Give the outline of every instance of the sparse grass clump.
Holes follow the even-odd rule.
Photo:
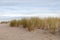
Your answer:
[[[27,19],[26,18],[22,18],[21,21],[21,26],[22,24],[25,29],[27,26]]]
[[[2,20],[1,24],[7,24],[9,22],[3,21]]]
[[[21,20],[17,20],[17,26],[18,28],[21,24]]]
[[[10,23],[11,28],[12,27],[17,26],[17,20],[11,20]]]
[[[35,28],[39,28],[40,26],[39,22],[40,24],[40,19],[37,17],[33,17],[31,18],[27,21],[28,29],[29,31],[33,31]]]
[[[35,30],[34,29],[34,18],[33,20],[32,18],[28,20],[27,23],[27,27],[29,31]]]
[[[50,32],[54,34],[56,32],[57,28],[57,22],[58,22],[56,18],[48,18],[47,21],[49,25],[49,28]]]

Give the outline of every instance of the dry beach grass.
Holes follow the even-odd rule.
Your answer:
[[[19,20],[11,20],[10,25],[11,27],[16,26],[22,25],[24,28],[28,28],[29,31],[33,31],[35,28],[44,29],[42,30],[47,29],[52,33],[55,34],[55,32],[59,31],[60,25],[59,26],[60,20],[60,18],[46,18],[42,19],[38,17],[33,17],[29,18],[23,18]]]

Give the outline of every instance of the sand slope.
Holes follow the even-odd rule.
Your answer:
[[[9,25],[7,24],[0,24],[0,40],[60,40],[60,38],[58,36],[54,35],[51,34],[43,30],[38,29],[34,30],[36,31],[30,32],[28,30],[21,27],[9,27]]]

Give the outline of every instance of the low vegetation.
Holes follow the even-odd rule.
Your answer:
[[[0,23],[2,24],[6,24],[10,22],[6,21],[1,21]]]
[[[11,28],[12,27],[17,26],[17,20],[11,20],[10,23]]]
[[[23,18],[20,20],[11,20],[10,23],[11,28],[12,27],[22,25],[24,29],[25,28],[28,28],[29,31],[32,31],[36,28],[45,30],[46,29],[50,31],[52,33],[56,33],[56,31],[60,29],[57,28],[60,28],[60,18],[50,18],[52,17],[48,18],[50,17],[46,18],[42,19],[43,18],[36,17],[33,17],[29,18]]]
[[[26,18],[22,18],[20,21],[22,22],[19,24],[23,25],[24,28],[28,27],[27,26],[27,19]]]

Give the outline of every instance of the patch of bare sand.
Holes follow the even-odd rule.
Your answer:
[[[9,24],[0,24],[0,40],[60,40],[60,38],[58,36],[54,35],[51,34],[43,30],[37,29],[32,32],[29,32],[28,30],[21,27],[9,27]]]

